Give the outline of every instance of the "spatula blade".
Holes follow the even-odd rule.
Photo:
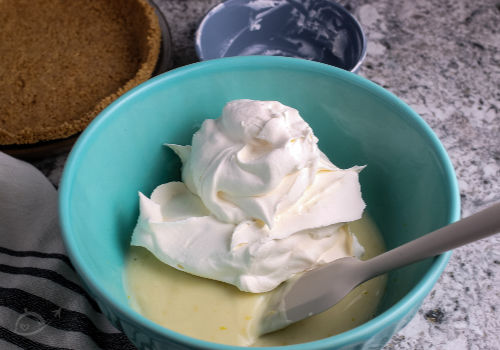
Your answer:
[[[280,290],[271,297],[263,314],[260,330],[260,334],[266,334],[286,327],[291,324],[324,311],[330,308],[336,304],[354,288],[359,284],[363,282],[361,275],[356,273],[357,269],[362,263],[359,259],[350,257],[336,260],[330,263],[304,273],[283,285]]]

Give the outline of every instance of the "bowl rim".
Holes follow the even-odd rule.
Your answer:
[[[157,338],[167,338],[171,341],[198,349],[238,350],[244,347],[220,344],[193,338],[163,327],[149,320],[129,307],[124,307],[113,298],[109,292],[101,288],[80,254],[73,233],[73,227],[70,220],[70,204],[73,185],[79,159],[85,153],[86,145],[92,142],[93,135],[101,126],[118,117],[113,112],[128,101],[151,89],[157,88],[167,81],[174,81],[199,71],[215,71],[247,68],[251,69],[258,68],[295,69],[303,71],[312,71],[355,84],[380,97],[386,102],[404,110],[406,117],[414,123],[425,135],[435,150],[444,169],[448,181],[446,190],[449,196],[450,206],[447,220],[450,224],[460,218],[460,196],[455,171],[443,145],[427,123],[405,103],[392,93],[367,79],[345,70],[318,62],[295,58],[271,56],[238,56],[210,60],[196,63],[169,71],[151,79],[129,91],[115,101],[99,114],[80,136],[68,157],[62,176],[59,194],[59,206],[61,233],[69,258],[92,296],[97,297],[112,307],[113,312],[129,322],[133,321],[140,329],[146,329]],[[402,298],[390,308],[367,322],[348,331],[326,338],[301,344],[273,347],[262,347],[262,349],[309,350],[329,349],[358,341],[368,340],[373,334],[381,331],[388,325],[399,322],[412,308],[420,304],[436,283],[445,267],[452,253],[451,251],[435,257],[431,266],[420,281]]]
[[[195,50],[197,58],[201,61],[220,58],[231,57],[236,57],[234,56],[225,56],[213,58],[209,58],[205,57],[202,47],[202,36],[205,32],[205,26],[208,20],[216,13],[221,11],[229,3],[239,1],[247,1],[245,0],[224,0],[224,1],[211,7],[208,10],[200,21],[197,27],[194,40],[195,44]],[[366,58],[367,50],[367,39],[360,21],[357,20],[355,16],[340,4],[333,0],[324,0],[341,12],[352,21],[360,35],[362,45],[360,53],[356,63],[349,71],[356,73],[359,69]],[[285,2],[290,0],[281,0]]]

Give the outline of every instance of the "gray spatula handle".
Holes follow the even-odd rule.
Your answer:
[[[466,218],[432,232],[408,243],[398,247],[364,262],[369,274],[366,278],[370,278],[387,272],[393,269],[407,265],[420,260],[440,254],[444,252],[494,234],[500,231],[500,202],[492,206]]]

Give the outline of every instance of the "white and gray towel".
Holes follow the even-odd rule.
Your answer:
[[[58,221],[57,202],[57,192],[45,176],[30,164],[18,160],[0,152],[0,350],[18,349],[109,349],[126,350],[135,348],[125,335],[113,327],[101,312],[98,306],[84,289],[66,253],[63,245]]]

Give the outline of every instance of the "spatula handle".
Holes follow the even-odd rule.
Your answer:
[[[366,261],[365,260],[366,267],[370,276],[365,276],[368,279],[387,272],[393,269],[405,266],[414,262],[440,254],[444,252],[500,232],[500,203],[496,203],[488,208],[466,218],[427,234],[419,238]]]

